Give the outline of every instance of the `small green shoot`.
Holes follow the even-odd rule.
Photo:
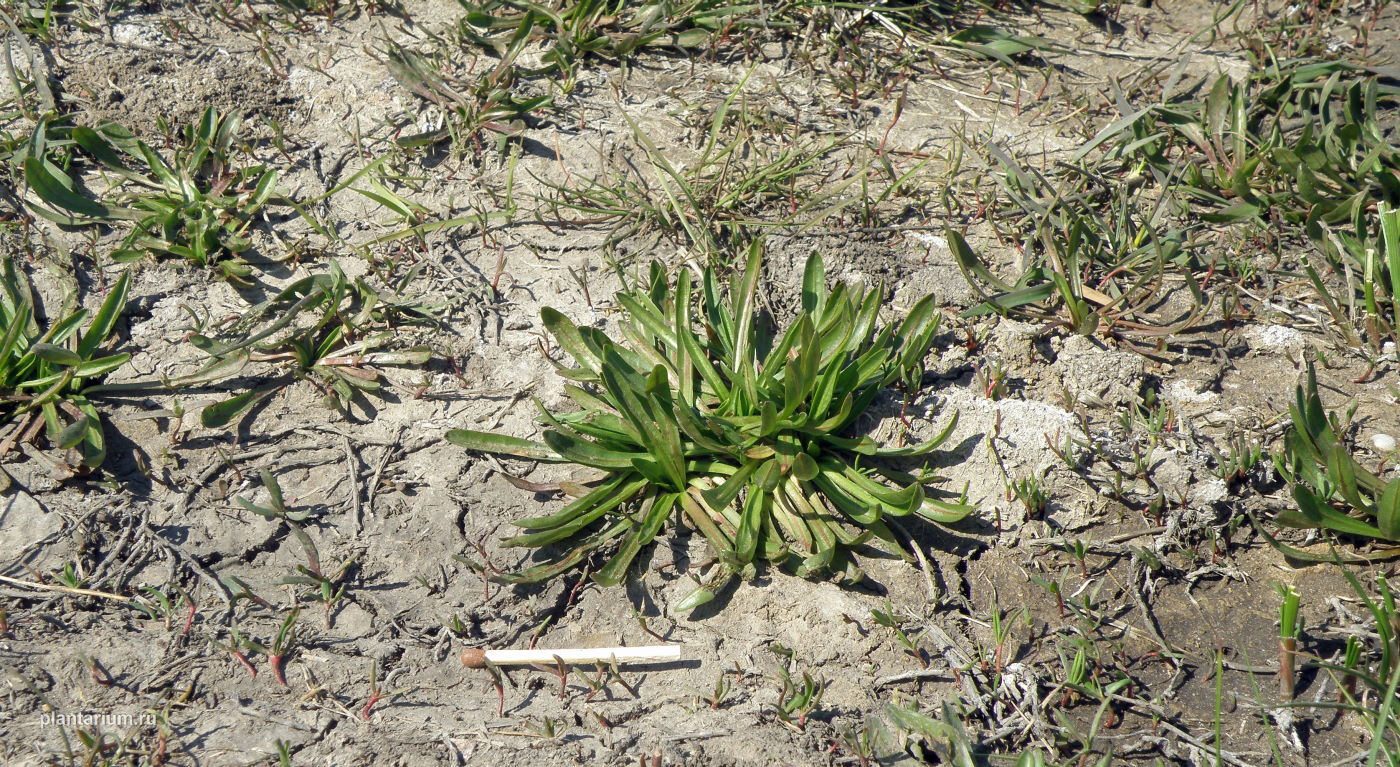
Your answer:
[[[266,654],[275,679],[282,686],[288,686],[283,669],[283,664],[287,654],[296,642],[296,622],[301,608],[294,608],[283,621],[271,645],[267,650]]]
[[[1295,662],[1297,655],[1297,643],[1301,628],[1301,617],[1299,613],[1301,597],[1294,587],[1280,584],[1276,588],[1282,600],[1280,608],[1279,671],[1279,693],[1283,700],[1293,700],[1296,688]]]
[[[794,679],[789,667],[793,661],[793,652],[787,648],[776,644],[769,648],[776,654],[786,659],[779,668],[777,679],[779,686],[779,693],[775,711],[778,721],[795,732],[800,733],[805,731],[808,718],[817,711],[827,685],[827,681],[814,678],[809,672],[803,671],[800,680]]]
[[[907,654],[914,658],[919,664],[921,668],[928,668],[929,662],[927,655],[919,645],[925,631],[911,637],[903,628],[904,621],[895,615],[892,605],[887,599],[883,611],[875,609],[870,610],[871,618],[878,624],[892,631],[897,641]]]

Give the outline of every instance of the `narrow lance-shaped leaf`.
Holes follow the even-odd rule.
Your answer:
[[[1328,477],[1336,486],[1341,498],[1354,508],[1369,513],[1374,509],[1363,499],[1358,491],[1353,460],[1342,444],[1332,444],[1327,454]]]
[[[501,545],[505,547],[537,547],[547,545],[574,535],[621,506],[631,500],[635,493],[615,492],[603,495],[595,502],[588,506],[584,506],[572,519],[556,526],[538,529],[503,541]]]
[[[544,432],[544,443],[565,460],[600,469],[630,469],[635,467],[634,460],[647,457],[645,453],[637,452],[625,452],[603,448],[593,442],[559,428]]]
[[[838,509],[858,524],[869,525],[879,520],[882,508],[881,504],[858,497],[834,479],[839,473],[837,469],[829,471],[820,471],[812,480],[825,496],[835,503]]]
[[[628,529],[629,523],[625,520],[615,523],[596,534],[584,539],[580,544],[553,561],[516,573],[494,574],[490,580],[510,584],[528,584],[548,580],[579,565],[588,554],[601,545],[623,533]]]
[[[923,502],[915,511],[921,517],[940,524],[954,524],[964,519],[976,510],[976,506],[964,503],[956,503],[936,498],[926,497]]]
[[[1386,538],[1392,541],[1400,541],[1400,478],[1387,483],[1376,505],[1377,511],[1377,527]]]
[[[762,524],[767,512],[771,497],[770,493],[756,490],[749,492],[735,537],[735,557],[740,564],[747,564],[753,561],[758,545]]]
[[[1306,487],[1294,486],[1293,495],[1300,511],[1310,519],[1314,525],[1342,533],[1370,538],[1383,538],[1380,529],[1337,511],[1329,506],[1325,499],[1319,497]]]
[[[827,294],[826,283],[826,277],[823,260],[817,253],[812,253],[809,257],[804,270],[802,293],[802,306],[804,311],[813,317],[821,317],[824,313]]]
[[[82,464],[89,469],[94,469],[104,464],[107,453],[101,419],[96,409],[89,400],[81,396],[75,396],[69,400],[83,415],[82,420],[87,424],[77,448],[82,456]]]
[[[89,418],[83,414],[65,427],[55,438],[56,446],[65,450],[74,447],[83,441],[90,424]]]
[[[540,313],[546,327],[564,349],[581,365],[597,375],[602,370],[602,361],[595,350],[586,343],[577,326],[561,313],[546,306]]]
[[[940,433],[930,440],[912,445],[896,448],[883,448],[875,450],[874,455],[878,457],[909,457],[926,455],[939,447],[949,439],[958,422],[959,414],[955,412],[949,422]]]
[[[268,388],[248,390],[223,401],[207,406],[201,411],[201,424],[207,428],[221,428],[239,419],[259,403],[276,392],[279,387],[266,387]]]
[[[900,327],[897,335],[899,347],[896,364],[900,370],[909,369],[919,364],[928,352],[940,324],[941,318],[934,303],[934,297],[930,295],[916,303]]]
[[[959,267],[967,278],[968,283],[981,292],[980,283],[984,283],[1001,292],[1009,292],[1013,290],[1013,286],[1003,281],[991,273],[971,248],[964,237],[954,230],[948,228],[945,232],[945,239]]]
[[[130,272],[123,272],[121,276],[111,288],[107,296],[78,344],[77,353],[82,359],[89,359],[112,333],[124,308],[129,286]]]
[[[655,537],[678,501],[678,493],[665,493],[654,498],[644,512],[642,520],[624,539],[618,551],[594,577],[595,581],[603,586],[613,586],[622,582],[631,563],[642,546],[650,543]]]
[[[630,498],[645,486],[645,481],[633,475],[617,474],[609,480],[572,501],[557,513],[547,516],[516,520],[511,524],[526,529],[547,529],[570,523],[584,513],[592,509],[610,502],[619,502]]]
[[[760,460],[751,459],[744,462],[737,471],[723,481],[719,486],[702,492],[702,496],[708,506],[715,509],[726,507],[734,502],[760,464]]]
[[[761,251],[757,240],[751,247],[742,280],[734,304],[735,323],[733,373],[738,387],[745,398],[744,402],[747,407],[757,406],[755,359],[753,347],[753,327],[758,279],[761,271]]]
[[[686,346],[680,339],[681,334],[689,335],[691,331],[690,309],[691,293],[690,271],[682,269],[678,277],[672,316],[673,349],[672,356],[677,374],[677,380],[679,399],[677,406],[684,409],[694,408],[696,401],[695,381],[696,371],[696,362],[691,356]]]
[[[59,208],[89,219],[104,220],[112,217],[112,211],[105,205],[85,198],[71,190],[51,172],[43,160],[37,157],[28,157],[23,160],[22,165],[26,180],[40,200],[54,207]]]
[[[44,361],[65,366],[76,366],[82,362],[83,358],[73,351],[64,348],[50,343],[36,343],[29,348],[29,353]]]

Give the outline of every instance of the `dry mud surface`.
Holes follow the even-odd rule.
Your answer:
[[[994,662],[1008,691],[979,736],[1034,744],[1024,707],[1057,709],[1039,721],[1082,728],[1105,713],[1054,688],[1080,635],[1132,679],[1142,704],[1115,709],[1097,744],[1125,763],[1215,764],[1217,736],[1236,764],[1330,764],[1365,748],[1364,735],[1347,721],[1315,721],[1301,750],[1258,711],[1275,686],[1278,582],[1335,598],[1351,592],[1333,569],[1293,568],[1243,524],[1222,551],[1211,532],[1286,502],[1271,471],[1227,487],[1209,458],[1234,434],[1276,440],[1307,350],[1325,341],[1311,324],[1263,311],[1243,324],[1212,326],[1167,361],[1010,320],[954,321],[974,300],[933,220],[871,227],[847,214],[769,233],[764,278],[766,307],[780,322],[793,312],[806,253],[822,252],[832,279],[887,283],[892,314],[933,292],[949,317],[932,350],[925,385],[901,415],[925,438],[960,414],[955,440],[936,460],[949,488],[965,488],[979,511],[953,528],[910,525],[923,567],[876,555],[867,584],[850,589],[767,570],[690,615],[674,611],[706,553],[700,536],[663,537],[639,558],[625,587],[602,589],[576,572],[539,586],[487,583],[457,556],[509,572],[534,555],[497,546],[513,520],[558,509],[561,499],[512,487],[504,472],[539,482],[569,478],[570,468],[472,454],[443,440],[445,430],[470,426],[528,438],[538,432],[531,397],[554,409],[568,406],[539,310],[548,305],[607,333],[617,321],[615,260],[683,264],[694,257],[677,239],[642,230],[622,236],[576,212],[527,212],[555,186],[626,170],[640,155],[631,122],[677,165],[696,158],[711,114],[740,85],[754,120],[798,128],[810,138],[859,135],[913,157],[933,157],[926,184],[938,186],[956,135],[994,137],[1021,151],[1071,151],[1084,137],[1061,132],[1054,108],[1034,103],[1040,75],[1018,84],[1008,72],[911,79],[894,123],[897,94],[865,93],[853,103],[830,68],[807,67],[781,41],[701,56],[647,54],[622,67],[597,62],[580,70],[577,88],[502,153],[489,146],[463,157],[436,150],[404,160],[411,182],[397,191],[445,218],[499,210],[508,192],[522,209],[509,223],[440,229],[416,241],[375,242],[398,227],[390,213],[359,194],[336,193],[315,210],[348,245],[326,246],[297,215],[271,216],[258,230],[254,286],[242,289],[171,261],[137,263],[118,346],[134,356],[111,383],[191,373],[202,357],[185,342],[194,317],[230,318],[333,261],[350,277],[404,280],[405,293],[442,302],[443,326],[402,330],[434,352],[425,368],[387,368],[383,396],[356,400],[346,415],[325,407],[313,382],[294,382],[229,430],[201,428],[197,411],[258,377],[199,391],[124,398],[108,410],[108,465],[92,477],[61,479],[31,453],[11,452],[0,515],[0,573],[38,583],[76,562],[90,588],[125,598],[153,586],[193,600],[154,618],[118,600],[0,583],[0,762],[69,765],[85,753],[80,731],[128,744],[135,756],[107,750],[111,763],[232,764],[396,764],[857,764],[850,738],[866,733],[881,764],[919,763],[880,713],[894,699],[937,713]],[[196,119],[207,105],[240,113],[291,197],[313,199],[364,167],[386,138],[434,118],[383,64],[386,40],[417,46],[461,18],[459,3],[405,1],[402,14],[363,14],[261,41],[177,3],[132,3],[92,29],[67,28],[46,46],[54,75],[85,121],[117,120],[141,136]],[[1050,57],[1062,86],[1090,92],[1153,57],[1175,57],[1188,72],[1207,73],[1245,66],[1236,53],[1185,40],[1209,19],[1202,4],[1166,1],[1125,9],[1117,31],[1060,11],[1022,19],[1073,48]],[[1099,493],[1048,447],[1074,437],[1133,455],[1119,417],[1151,387],[1176,413],[1147,470],[1173,501],[1156,517]],[[581,647],[658,642],[681,643],[683,662],[630,668],[595,691],[591,668],[561,680],[547,670],[512,670],[500,696],[489,674],[464,669],[456,658],[465,647]],[[344,568],[345,595],[328,611],[294,578],[306,552],[289,531],[234,502],[266,499],[258,470],[273,471],[293,505],[313,511],[306,525],[325,569]],[[1395,432],[1394,367],[1363,378],[1364,367],[1339,357],[1322,375],[1328,405],[1355,402],[1366,432]],[[259,655],[254,676],[225,649],[236,632],[266,644],[296,604],[303,609],[283,687]],[[782,672],[824,683],[820,704],[800,727],[778,718]],[[1050,502],[1035,519],[1005,491],[1004,477],[1040,477]],[[1034,576],[1095,607],[1102,622],[1082,630]],[[120,268],[101,261],[76,277],[92,307]],[[902,403],[890,396],[861,425],[879,439],[893,435]],[[1007,397],[990,399],[974,373],[990,358],[1005,364]],[[40,223],[56,251],[87,253],[88,235]],[[898,614],[923,648],[916,659],[871,612]],[[136,722],[58,725],[55,715],[132,714]],[[1305,625],[1324,622],[1330,609],[1319,596],[1305,606]],[[1089,540],[1086,566],[1052,543]],[[61,295],[64,280],[33,264],[41,286]],[[1302,679],[1300,696],[1331,694],[1315,674]],[[1015,611],[999,651],[992,616]],[[858,173],[829,157],[826,184]],[[269,262],[292,243],[310,243],[296,261]],[[235,583],[266,601],[228,604]],[[1068,396],[1089,404],[1088,422],[1064,408]],[[1013,259],[989,237],[977,245]]]

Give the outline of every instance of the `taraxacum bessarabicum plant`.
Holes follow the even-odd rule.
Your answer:
[[[334,261],[326,272],[299,279],[266,301],[250,308],[238,321],[213,337],[195,331],[189,341],[211,358],[203,370],[170,386],[187,385],[232,377],[252,362],[271,366],[275,377],[267,385],[241,391],[202,410],[201,421],[208,428],[222,428],[239,420],[263,400],[297,379],[310,381],[325,394],[323,403],[343,413],[360,394],[379,394],[382,390],[381,366],[414,366],[426,363],[432,354],[426,346],[396,347],[396,336],[387,328],[396,323],[434,322],[433,307],[395,293],[381,293],[360,278],[351,281]]]
[[[923,485],[938,480],[926,468],[916,475],[881,465],[876,459],[928,455],[951,435],[956,419],[931,441],[882,450],[868,437],[846,433],[884,387],[899,381],[909,393],[918,389],[939,316],[931,297],[918,301],[899,324],[877,322],[885,291],[840,283],[828,291],[822,259],[814,254],[805,267],[800,312],[780,338],[768,333],[756,312],[761,255],[755,244],[738,285],[723,289],[713,269],[703,269],[696,297],[690,271],[682,269],[672,290],[664,269],[653,264],[647,284],[617,294],[627,315],[620,342],[591,327],[579,327],[553,309],[542,310],[544,324],[578,365],[560,372],[578,384],[565,389],[580,410],[556,415],[537,403],[544,428],[541,442],[462,429],[448,432],[449,441],[470,449],[546,461],[571,462],[605,471],[605,477],[555,514],[514,522],[528,532],[503,542],[507,546],[537,547],[564,542],[567,548],[550,562],[501,578],[508,582],[538,582],[566,571],[621,539],[592,577],[603,586],[620,584],[638,551],[656,537],[674,512],[706,537],[715,554],[715,566],[677,608],[686,611],[704,603],[735,576],[751,577],[759,560],[797,562],[795,573],[805,576],[831,572],[847,583],[863,579],[853,550],[873,537],[902,552],[884,517],[916,516],[942,523],[956,522],[974,510],[969,504],[930,495]]]
[[[42,304],[36,301],[34,287],[16,267],[13,259],[5,258],[0,269],[0,458],[13,447],[37,439],[41,429],[50,445],[69,454],[63,460],[71,469],[96,470],[106,459],[106,446],[100,414],[88,396],[91,385],[131,359],[128,353],[103,354],[105,345],[114,332],[124,307],[130,278],[125,272],[112,286],[95,315],[81,308],[44,321]]]
[[[118,262],[129,262],[150,255],[173,256],[216,271],[219,276],[239,284],[249,284],[252,268],[240,255],[252,245],[248,236],[259,211],[276,199],[277,170],[261,164],[238,168],[236,147],[243,120],[238,115],[223,115],[209,106],[196,123],[169,137],[174,143],[167,159],[120,126],[109,123],[96,129],[79,126],[51,132],[45,120],[36,127],[23,162],[24,177],[37,198],[28,205],[33,213],[66,226],[118,226],[121,221],[133,222],[111,257]],[[65,165],[80,156],[90,160],[117,184],[93,200],[79,193],[74,179]]]
[[[1383,545],[1400,544],[1400,479],[1385,480],[1362,465],[1353,455],[1341,438],[1346,431],[1334,415],[1326,410],[1320,399],[1315,369],[1310,363],[1305,385],[1297,388],[1295,402],[1290,409],[1292,425],[1284,437],[1284,449],[1274,460],[1277,471],[1290,485],[1297,509],[1280,512],[1274,519],[1278,524],[1289,527],[1330,531]],[[1316,555],[1272,541],[1275,545],[1291,557],[1302,560],[1333,561],[1337,554]]]

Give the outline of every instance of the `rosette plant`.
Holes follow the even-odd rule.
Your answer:
[[[124,272],[111,287],[96,314],[80,308],[45,317],[44,306],[29,278],[18,269],[15,260],[6,256],[0,266],[0,458],[4,458],[13,447],[36,440],[42,432],[49,445],[64,454],[56,459],[71,471],[89,472],[103,465],[107,452],[101,416],[90,397],[95,383],[130,360],[129,353],[105,353],[105,348],[115,331],[125,304],[130,278]]]
[[[1387,547],[1392,554],[1400,550],[1400,479],[1389,480],[1371,471],[1355,458],[1341,438],[1347,432],[1335,415],[1325,408],[1320,398],[1315,368],[1309,363],[1305,385],[1297,386],[1295,402],[1290,409],[1292,424],[1284,436],[1283,450],[1274,460],[1276,470],[1290,486],[1297,508],[1281,511],[1274,519],[1279,525],[1295,528],[1324,530]],[[1270,540],[1288,556],[1304,561],[1335,561],[1337,553],[1315,554],[1281,544],[1270,536]]]
[[[560,369],[577,411],[552,414],[540,404],[541,442],[469,430],[451,430],[446,439],[469,449],[544,461],[571,462],[603,471],[603,478],[590,486],[564,483],[577,497],[555,514],[514,522],[527,532],[504,542],[505,546],[559,546],[559,555],[542,565],[501,577],[508,582],[535,582],[566,572],[597,552],[607,559],[592,575],[602,586],[619,584],[636,556],[675,517],[704,535],[713,549],[715,567],[678,608],[686,611],[712,599],[716,590],[736,576],[751,576],[758,561],[793,564],[798,576],[832,573],[846,583],[863,579],[855,549],[873,538],[903,553],[885,518],[911,516],[952,524],[973,511],[965,502],[930,494],[924,484],[938,480],[925,468],[913,474],[879,460],[926,456],[950,437],[957,418],[931,441],[886,449],[851,428],[884,387],[897,382],[916,392],[940,317],[930,296],[916,303],[901,322],[881,324],[878,316],[885,297],[884,288],[839,284],[828,290],[822,259],[814,254],[805,265],[800,313],[777,339],[756,312],[761,256],[755,245],[736,288],[723,289],[714,269],[703,270],[698,287],[684,269],[671,289],[665,270],[653,263],[647,284],[617,294],[626,315],[617,341],[595,328],[577,326],[555,309],[543,309],[543,322],[577,366]]]

